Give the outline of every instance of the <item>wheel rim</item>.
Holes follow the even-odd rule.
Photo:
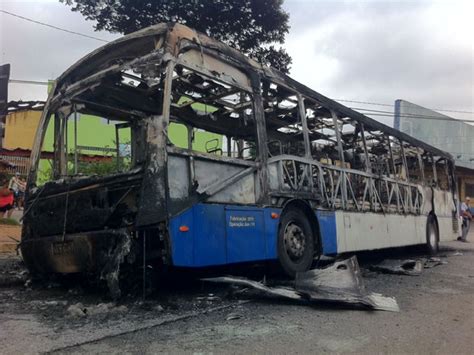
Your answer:
[[[299,261],[303,256],[305,251],[306,243],[306,237],[302,228],[292,221],[290,221],[285,227],[283,239],[286,253],[292,261]]]

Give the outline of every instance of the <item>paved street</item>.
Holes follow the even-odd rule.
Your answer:
[[[252,302],[233,309],[215,312],[143,331],[110,338],[84,345],[71,348],[66,351],[99,353],[122,351],[134,353],[176,352],[233,353],[305,353],[342,352],[377,353],[381,352],[400,353],[472,353],[474,346],[474,244],[463,245],[453,242],[446,244],[442,253],[453,256],[454,250],[462,249],[463,255],[447,257],[449,264],[426,270],[420,277],[379,274],[372,274],[365,279],[370,290],[396,297],[402,312],[397,313],[341,309],[337,307],[320,306],[312,308],[283,302]],[[227,321],[229,314],[238,314],[241,318]]]
[[[324,304],[313,307],[275,300],[257,299],[241,304],[241,300],[226,297],[227,288],[198,283],[188,288],[163,291],[160,296],[152,298],[145,305],[126,301],[122,307],[111,307],[104,313],[90,311],[87,317],[76,319],[67,312],[69,306],[79,301],[86,306],[108,301],[96,293],[77,289],[70,285],[68,290],[53,284],[43,288],[26,289],[21,286],[0,289],[0,322],[2,326],[0,345],[3,353],[30,353],[56,351],[62,353],[93,353],[116,352],[139,353],[174,352],[235,353],[264,352],[271,353],[345,352],[448,353],[471,353],[474,345],[474,243],[465,244],[455,241],[443,244],[440,255],[447,264],[424,270],[421,276],[404,276],[368,272],[367,267],[376,257],[411,258],[418,256],[412,250],[358,255],[368,290],[396,298],[401,309],[399,313],[359,310]]]

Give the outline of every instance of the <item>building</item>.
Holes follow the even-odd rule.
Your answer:
[[[412,103],[404,100],[396,100],[395,105],[394,128],[410,135],[431,145],[450,153],[455,158],[456,171],[456,175],[458,179],[458,191],[459,197],[462,201],[466,196],[474,196],[474,125],[468,124],[464,122]]]
[[[44,102],[38,101],[30,101],[26,102],[16,101],[12,101],[7,104],[6,112],[2,122],[2,136],[0,148],[0,158],[4,163],[0,168],[0,172],[12,175],[16,172],[26,176],[29,166],[29,158],[32,146],[32,140],[36,131],[44,104]]]
[[[77,152],[79,161],[92,163],[100,161],[105,162],[110,162],[120,157],[124,157],[130,154],[131,131],[129,127],[122,127],[119,122],[112,121],[102,117],[82,114],[72,114],[68,120],[66,144],[71,164],[71,170],[74,170],[75,152]],[[21,102],[13,101],[8,103],[7,113],[4,119],[2,144],[0,148],[0,172],[11,174],[18,172],[25,177],[29,168],[31,151],[45,102]],[[50,179],[54,147],[54,120],[50,120],[43,144],[39,172],[39,184]],[[222,147],[222,137],[212,133],[196,130],[193,134],[193,149],[204,152],[211,148]],[[186,128],[182,125],[171,123],[168,131],[170,142],[179,147],[186,147],[188,139]]]

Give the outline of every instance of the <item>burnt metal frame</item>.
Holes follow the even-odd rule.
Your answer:
[[[323,207],[334,209],[338,208],[362,211],[410,213],[419,214],[421,209],[423,195],[419,191],[416,184],[410,184],[408,180],[404,181],[378,176],[370,173],[370,161],[365,136],[364,125],[360,124],[366,162],[366,172],[344,168],[345,161],[341,135],[336,112],[331,110],[339,157],[343,167],[325,165],[311,159],[310,142],[303,96],[281,83],[276,83],[296,95],[298,99],[298,111],[300,116],[305,150],[305,158],[285,155],[277,156],[269,159],[268,164],[278,163],[278,189],[269,192],[272,197],[287,197],[293,195],[299,195],[306,199],[315,201]],[[220,182],[204,191],[207,195],[211,195],[221,190],[243,176],[253,173],[255,169],[251,167],[225,181]],[[357,198],[350,177],[357,175],[364,178],[365,184],[362,198]],[[382,181],[388,198],[385,204],[381,198],[382,193],[375,184],[375,180]],[[403,141],[399,140],[400,148],[400,153],[405,171],[409,172],[403,147]],[[392,148],[388,139],[390,155],[389,160],[395,173]],[[328,182],[324,182],[324,175],[329,178]],[[197,68],[191,68],[199,73],[203,73]],[[258,122],[260,118],[256,115],[254,119]],[[265,121],[265,114],[260,119]],[[219,156],[215,160],[222,160]],[[367,203],[370,208],[365,208]]]
[[[145,232],[159,236],[148,240],[159,240],[159,254],[165,263],[170,261],[170,247],[167,223],[172,215],[233,185],[238,180],[251,174],[255,177],[255,201],[257,205],[283,207],[286,202],[295,198],[307,201],[312,208],[337,209],[359,212],[394,213],[417,215],[427,211],[423,200],[429,198],[428,189],[434,192],[434,187],[410,183],[405,147],[415,148],[423,173],[423,162],[430,158],[432,164],[434,180],[438,181],[434,157],[446,159],[449,174],[453,167],[450,155],[348,108],[310,89],[277,71],[263,66],[225,45],[178,24],[160,24],[126,36],[106,45],[90,54],[66,71],[53,86],[40,121],[31,157],[32,164],[28,178],[27,203],[22,240],[23,255],[33,260],[41,255],[42,249],[34,229],[52,210],[42,210],[43,217],[34,217],[33,208],[36,203],[53,205],[58,202],[56,212],[63,220],[60,237],[64,242],[69,222],[68,239],[78,237],[90,247],[95,237],[107,235],[108,243],[100,274],[117,279],[119,265],[130,251],[132,237],[142,237],[145,263]],[[190,69],[248,92],[253,102],[258,157],[255,161],[203,154],[168,146],[167,129],[172,113],[171,98],[174,68],[180,61],[189,49],[196,49],[204,62],[204,53],[231,66],[228,72],[238,69],[247,76],[243,82],[238,72],[233,79],[224,71],[219,73],[212,67],[200,67],[197,58]],[[35,189],[36,175],[43,141],[51,114],[55,116],[55,177],[64,175],[66,165],[65,134],[68,116],[82,110],[86,112],[104,112],[132,124],[139,136],[140,166],[126,174],[101,178],[93,177],[60,181]],[[279,134],[277,126],[285,120],[274,120],[271,125],[267,125],[264,109],[265,99],[261,84],[265,81],[279,85],[292,94],[301,125],[290,127],[302,131],[292,136],[304,144],[304,156],[280,154],[269,158],[268,147],[269,139],[288,139],[291,134]],[[117,186],[115,203],[101,209],[106,218],[88,226],[90,231],[75,234],[76,223],[85,215],[74,202],[74,211],[68,211],[70,196],[78,202],[85,191],[84,204],[90,201],[88,194],[94,194],[96,189],[108,195],[109,186]],[[159,79],[159,85],[148,85],[150,96],[163,91],[163,103],[157,99],[149,104],[139,97],[144,91],[134,86],[112,88],[113,99],[98,104],[96,98],[103,99],[103,90],[110,88],[104,78],[118,74],[130,77],[126,70],[144,74],[140,69],[151,69],[151,75],[145,74],[144,79]],[[168,155],[184,155],[189,161],[189,186],[184,192],[181,206],[170,198]],[[194,186],[194,159],[239,165],[236,172],[202,187]],[[342,166],[324,164],[312,157],[312,144],[324,139],[328,149],[337,154]],[[353,156],[363,150],[366,165],[360,170],[347,168],[345,153],[351,149]],[[126,208],[134,220],[123,221],[124,214],[117,216],[119,225],[108,225],[109,219],[127,197],[131,197]],[[378,165],[372,164],[371,158],[381,151],[389,161],[388,176],[374,173]],[[73,270],[69,265],[58,265],[57,273],[64,266],[68,267],[66,272],[81,271],[84,265],[74,264],[81,251],[75,251],[72,255]],[[406,170],[407,180],[397,178],[396,164],[400,162]],[[44,235],[56,235],[57,228],[45,229]],[[129,93],[134,97],[134,105],[125,105]],[[188,127],[188,148],[191,147],[192,132]],[[344,132],[346,124],[353,126],[354,131]],[[119,284],[111,282],[111,289],[117,289]],[[392,152],[395,144],[400,144],[399,150]],[[432,204],[427,207],[434,208],[434,197],[430,196]],[[138,81],[142,79],[132,75],[130,79]],[[312,116],[306,114],[308,108],[313,110]],[[233,135],[232,126],[225,135]],[[62,211],[61,198],[66,202]],[[193,122],[186,122],[187,127],[193,126]],[[394,152],[399,160],[394,161]],[[74,163],[77,169],[77,154]],[[390,177],[390,167],[394,175]]]
[[[329,188],[320,188],[320,195],[324,197],[325,205],[335,207],[337,203],[334,197],[340,194],[340,204],[342,208],[350,208],[361,209],[356,200],[353,186],[349,177],[351,173],[366,178],[362,207],[364,206],[366,193],[369,200],[370,209],[376,210],[377,206],[384,212],[381,194],[374,182],[377,179],[384,182],[385,186],[393,184],[389,194],[389,203],[394,196],[397,203],[397,211],[416,211],[411,192],[406,188],[417,186],[404,181],[371,174],[371,166],[366,137],[366,128],[373,132],[378,131],[399,141],[402,162],[408,176],[408,168],[404,150],[405,143],[429,153],[430,156],[436,155],[451,160],[448,154],[369,118],[317,93],[286,76],[270,68],[263,68],[224,45],[206,38],[205,43],[187,40],[186,38],[179,41],[177,52],[182,53],[192,48],[197,49],[236,67],[246,73],[251,81],[255,120],[257,133],[258,157],[257,162],[259,179],[260,203],[269,203],[267,196],[268,188],[268,174],[266,164],[268,159],[267,140],[267,132],[263,110],[263,102],[260,85],[263,79],[282,86],[296,95],[298,111],[300,116],[305,150],[304,161],[299,157],[272,157],[269,161],[284,160],[289,162],[290,170],[298,164],[303,164],[301,172],[294,170],[291,174],[286,165],[280,175],[291,175],[296,182],[300,173],[299,190],[302,181],[306,179],[312,185],[308,192],[312,192],[317,181],[312,175],[313,168],[318,171],[317,177],[327,176],[336,185]],[[309,100],[328,110],[332,119],[336,145],[343,167],[328,166],[311,159],[311,133],[308,127],[305,109],[305,100]],[[156,51],[133,59],[124,64],[117,64],[102,69],[64,87],[54,96],[49,97],[45,107],[58,107],[59,102],[65,98],[76,96],[108,75],[138,65],[154,62],[167,62],[168,70],[167,81],[171,81],[173,70],[169,71],[179,60],[176,49],[174,55]],[[360,127],[366,167],[364,172],[345,168],[344,148],[346,143],[342,140],[340,123],[345,124],[345,118],[357,123]],[[164,133],[170,119],[170,102],[171,84],[165,84],[164,105],[161,119]],[[59,134],[65,130],[58,117],[58,126],[55,130],[57,139],[56,147],[63,145],[63,135]],[[197,71],[212,78],[213,73],[199,67],[186,65],[189,69]],[[392,146],[389,139],[388,145],[390,163],[395,174]],[[65,78],[80,67],[77,65],[60,77]],[[281,193],[288,193],[280,178]],[[433,174],[436,180],[436,169],[433,158]],[[164,38],[164,30],[160,29],[160,38]],[[232,82],[233,87],[243,88]],[[323,127],[328,125],[321,119]],[[375,133],[372,138],[380,139]],[[332,191],[330,199],[327,191]],[[122,38],[119,42],[125,42]]]
[[[263,117],[263,102],[259,91],[251,90],[235,83],[226,81],[226,78],[217,78],[205,68],[195,65],[190,65],[179,60],[175,60],[170,58],[169,62],[173,68],[178,65],[214,80],[223,82],[231,87],[230,91],[226,95],[233,92],[237,89],[241,92],[246,93],[251,97],[254,120],[255,138],[257,146],[257,156],[255,162],[242,159],[240,151],[237,158],[228,157],[191,151],[190,137],[188,137],[188,150],[185,150],[169,146],[165,149],[170,153],[185,155],[189,155],[188,162],[188,168],[190,172],[194,171],[194,158],[199,157],[218,162],[233,162],[239,165],[248,165],[249,167],[223,181],[218,181],[210,186],[203,190],[197,190],[200,196],[211,196],[231,185],[240,179],[250,174],[257,173],[256,200],[261,204],[268,204],[269,201],[266,162],[268,154],[265,124],[261,118]],[[172,74],[168,74],[166,80],[170,87],[169,92],[165,92],[164,99],[164,106],[169,110],[171,106],[171,102],[172,84],[176,78]],[[164,109],[163,114],[164,121],[169,123],[170,117],[170,113],[166,117]],[[190,173],[190,179],[189,186],[193,185],[194,173]],[[192,126],[186,124],[189,133]]]

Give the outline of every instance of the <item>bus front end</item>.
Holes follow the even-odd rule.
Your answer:
[[[62,75],[51,90],[39,124],[32,153],[23,223],[21,250],[25,263],[33,275],[80,273],[92,274],[107,282],[113,297],[118,297],[120,293],[118,282],[120,265],[133,265],[143,258],[141,244],[149,233],[160,234],[166,219],[165,163],[166,129],[163,125],[163,100],[166,78],[166,65],[163,44],[169,28],[167,24],[160,24],[112,42],[83,58]],[[155,238],[153,247],[164,252],[150,253],[147,258],[166,259],[167,246],[163,238]]]

